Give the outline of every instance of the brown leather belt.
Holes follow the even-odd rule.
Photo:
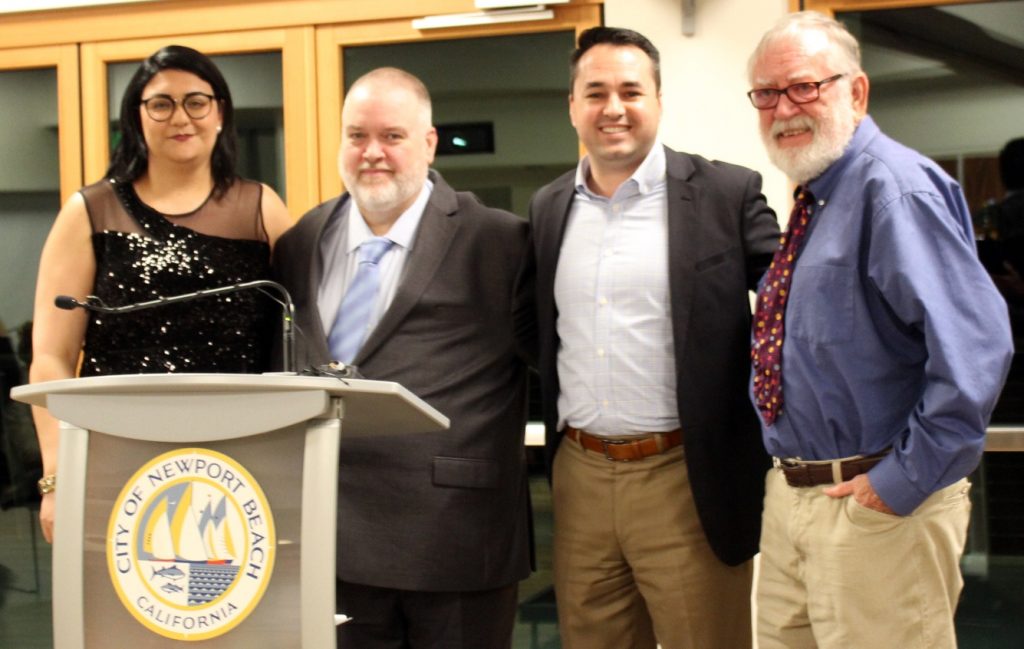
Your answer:
[[[663,433],[653,433],[633,438],[609,438],[596,436],[567,425],[565,429],[565,436],[571,440],[578,443],[586,450],[602,454],[607,460],[625,462],[642,460],[647,457],[660,454],[682,444],[682,434],[681,429]]]
[[[844,460],[812,462],[775,458],[774,462],[776,467],[782,471],[789,486],[796,487],[809,487],[835,483],[848,480],[858,475],[866,473],[881,461],[890,450],[889,449],[874,455]]]

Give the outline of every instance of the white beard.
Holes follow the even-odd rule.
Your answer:
[[[342,167],[342,178],[347,190],[351,193],[361,211],[365,213],[388,212],[401,206],[416,196],[422,188],[422,183],[412,174],[395,173],[386,183],[360,183],[358,173],[354,175],[346,173]],[[427,177],[425,172],[423,178]]]
[[[818,177],[833,163],[841,157],[853,136],[858,119],[848,98],[844,96],[833,110],[817,121],[807,115],[802,115],[786,120],[776,120],[768,130],[762,129],[762,137],[771,162],[797,184],[803,184]],[[797,128],[810,128],[813,138],[810,144],[800,147],[784,148],[779,146],[775,137],[782,132]]]

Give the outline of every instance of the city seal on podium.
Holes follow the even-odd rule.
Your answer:
[[[274,564],[276,541],[272,513],[261,488],[245,468],[230,457],[210,449],[186,448],[164,453],[148,462],[124,485],[110,515],[106,543],[107,564],[113,585],[123,605],[140,623],[157,634],[177,640],[198,641],[222,635],[240,624],[257,606],[269,582]]]

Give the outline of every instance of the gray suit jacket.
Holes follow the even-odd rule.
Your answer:
[[[748,169],[666,149],[667,165],[669,279],[677,380],[677,401],[691,486],[705,534],[716,555],[728,565],[737,565],[757,553],[765,471],[770,464],[761,440],[759,423],[748,396],[751,319],[748,290],[754,288],[770,261],[778,242],[779,227],[761,192],[761,176]],[[554,297],[554,281],[563,237],[575,189],[573,169],[537,192],[530,209],[536,259],[539,367],[547,433],[546,445],[549,467],[563,435],[557,430],[559,386],[556,363],[559,342],[556,325],[558,315]]]
[[[343,439],[340,463],[338,522],[338,576],[345,581],[402,590],[461,591],[489,589],[508,585],[530,574],[530,517],[523,438],[526,415],[526,365],[521,356],[517,327],[529,325],[532,297],[528,263],[528,223],[512,214],[483,206],[471,194],[453,191],[435,171],[429,173],[434,186],[395,297],[354,361],[365,378],[398,382],[451,419],[450,430],[391,438]],[[342,216],[340,206],[350,198],[346,194],[314,208],[278,241],[274,255],[275,274],[294,296],[300,332],[296,345],[298,367],[327,363],[330,359],[316,299],[322,273],[320,240],[328,221]]]

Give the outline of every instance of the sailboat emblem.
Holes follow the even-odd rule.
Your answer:
[[[226,455],[208,449],[192,448],[173,451],[152,459],[126,483],[111,512],[107,540],[108,569],[120,600],[138,621],[158,634],[180,640],[200,640],[222,635],[242,622],[259,601],[270,580],[275,553],[275,538],[272,514],[260,486],[242,465]]]

